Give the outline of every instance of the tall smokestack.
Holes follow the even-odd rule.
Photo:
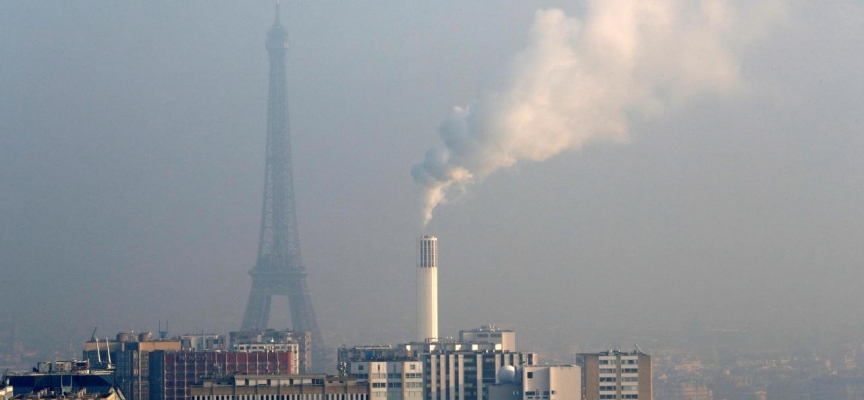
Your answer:
[[[418,252],[419,260],[417,268],[417,332],[419,342],[429,339],[437,341],[438,335],[438,281],[437,276],[438,270],[437,237],[425,235],[418,240]]]

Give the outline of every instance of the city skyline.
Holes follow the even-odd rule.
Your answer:
[[[438,127],[453,111],[503,87],[515,59],[529,46],[538,10],[557,9],[580,26],[590,26],[597,2],[514,2],[507,7],[448,3],[421,5],[378,3],[346,5],[282,3],[291,46],[289,79],[298,211],[305,261],[317,268],[308,285],[328,343],[384,343],[413,337],[414,292],[414,238],[428,233],[442,238],[439,312],[441,335],[489,322],[518,329],[529,348],[538,343],[586,343],[607,331],[634,321],[649,327],[685,328],[695,318],[707,326],[804,334],[820,327],[860,329],[864,323],[855,313],[864,303],[856,294],[864,234],[860,120],[862,97],[860,5],[850,1],[833,7],[769,2],[754,10],[742,2],[667,2],[697,17],[713,4],[722,18],[766,12],[773,19],[764,25],[733,25],[748,40],[724,38],[722,46],[736,65],[742,87],[731,94],[700,94],[648,118],[635,111],[627,115],[629,138],[623,143],[602,140],[490,174],[439,208],[427,228],[422,228],[422,194],[409,173],[429,148],[439,145]],[[106,331],[153,330],[158,321],[170,320],[174,332],[222,332],[237,328],[242,318],[260,223],[268,57],[260,41],[272,23],[273,2],[252,3],[7,3],[0,6],[0,253],[3,269],[0,320],[18,323],[23,336],[44,342],[80,341],[97,325]],[[597,299],[619,287],[625,294],[598,305]],[[276,303],[273,314],[287,315],[288,303]],[[277,328],[290,327],[287,317],[273,320]],[[723,23],[694,17],[687,24]]]

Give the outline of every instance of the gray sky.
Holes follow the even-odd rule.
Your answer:
[[[290,32],[289,91],[301,246],[315,308],[329,345],[393,342],[414,338],[414,239],[423,232],[440,237],[440,322],[443,335],[490,322],[516,328],[524,345],[581,344],[594,340],[597,331],[635,324],[680,328],[697,316],[705,327],[806,331],[818,325],[864,327],[860,286],[864,278],[864,131],[864,7],[858,1],[760,3],[762,7],[716,1],[704,4],[727,6],[712,42],[703,46],[699,20],[685,20],[682,37],[694,37],[695,55],[647,42],[645,54],[625,76],[635,79],[624,93],[645,89],[648,98],[629,99],[612,115],[627,124],[624,137],[601,132],[542,157],[522,157],[514,165],[478,173],[462,194],[439,206],[427,228],[422,228],[423,190],[410,176],[428,149],[442,146],[438,128],[454,110],[512,89],[515,74],[532,74],[518,63],[536,41],[531,32],[537,10],[555,8],[590,28],[595,9],[587,2],[482,0],[471,2],[283,2],[283,20]],[[267,78],[266,32],[273,20],[272,1],[143,2],[0,2],[0,319],[17,321],[34,340],[86,340],[93,326],[108,336],[119,330],[156,330],[157,320],[170,320],[172,332],[226,331],[239,327],[251,280],[246,273],[254,263],[262,197]],[[735,71],[729,84],[719,75],[696,75],[697,84],[681,76],[686,60],[722,61]],[[287,304],[281,302],[271,320],[276,327],[288,327]],[[681,15],[700,10],[697,2],[686,3]],[[598,91],[620,76],[603,75]],[[577,101],[581,92],[564,87]]]

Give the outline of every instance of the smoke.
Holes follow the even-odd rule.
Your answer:
[[[706,0],[699,2],[672,0],[592,0],[584,24],[556,9],[537,11],[530,33],[530,43],[513,61],[506,85],[499,90],[484,94],[466,107],[456,107],[439,129],[443,143],[427,151],[423,162],[414,166],[412,176],[424,189],[424,226],[431,220],[434,209],[485,176],[521,161],[543,161],[565,150],[575,150],[592,141],[626,142],[629,136],[628,119],[653,119],[696,95],[707,93],[726,94],[743,89],[736,51],[765,34],[770,24],[783,18],[783,10],[775,3],[767,2],[739,7],[725,0]]]

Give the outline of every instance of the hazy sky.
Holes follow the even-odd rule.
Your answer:
[[[705,327],[798,331],[818,325],[863,327],[864,237],[864,5],[857,1],[714,1],[592,2],[482,0],[469,2],[283,2],[283,20],[290,33],[289,96],[300,238],[313,304],[329,345],[397,342],[414,338],[414,239],[425,232],[439,237],[441,335],[492,322],[516,329],[523,345],[584,344],[600,331],[634,325],[680,328],[697,316]],[[239,327],[251,282],[247,272],[254,265],[262,196],[268,62],[263,40],[274,19],[272,1],[169,1],[105,2],[8,1],[0,3],[0,321],[16,321],[33,340],[86,341],[94,325],[106,336],[121,330],[156,330],[157,320],[169,320],[172,333],[196,331],[226,332]],[[426,228],[421,227],[428,188],[452,178],[462,167],[472,178],[455,183]],[[410,172],[435,148],[444,181],[416,184]],[[289,326],[286,301],[279,301],[271,321],[276,328]],[[516,128],[509,117],[527,115]]]

